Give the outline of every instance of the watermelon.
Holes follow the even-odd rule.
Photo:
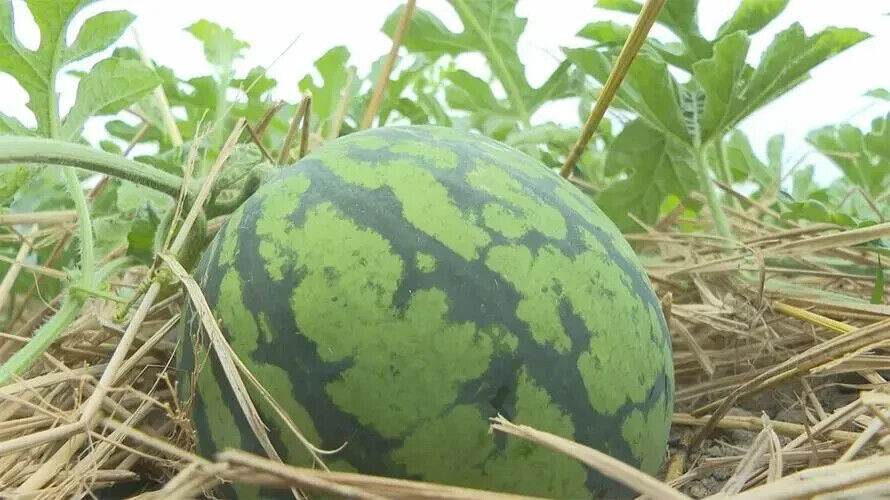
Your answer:
[[[321,457],[331,469],[538,496],[585,498],[622,496],[631,492],[571,458],[523,440],[490,431],[490,419],[496,415],[591,446],[651,474],[657,473],[665,456],[674,395],[671,340],[657,298],[630,245],[592,200],[538,161],[495,140],[433,125],[377,128],[340,137],[279,172],[233,213],[205,250],[193,273],[234,351],[290,417],[304,437],[320,450],[341,450]],[[194,312],[186,305],[179,362],[181,396],[190,409],[198,453],[208,456],[229,447],[265,454],[247,424]],[[314,466],[310,453],[263,397],[251,394],[282,460],[296,466]],[[237,488],[221,495],[270,498],[287,491]]]

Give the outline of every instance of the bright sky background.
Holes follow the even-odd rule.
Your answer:
[[[139,16],[133,25],[150,56],[186,78],[209,73],[200,44],[182,29],[202,17],[233,29],[237,37],[251,44],[247,57],[236,66],[243,70],[258,65],[269,66],[295,38],[296,42],[268,71],[280,83],[275,97],[295,101],[298,97],[297,81],[312,69],[312,62],[333,45],[346,45],[361,73],[366,72],[374,60],[389,50],[390,40],[379,30],[384,20],[403,0],[355,0],[295,1],[252,0],[248,2],[212,0],[156,0],[146,1],[104,0],[90,6],[79,15],[68,36],[71,42],[84,19],[102,10],[127,9]],[[861,127],[869,123],[872,118],[889,110],[890,104],[862,96],[871,88],[890,88],[890,14],[890,3],[882,0],[792,0],[783,14],[754,38],[748,62],[756,64],[762,51],[777,32],[798,21],[810,35],[828,26],[856,27],[874,36],[814,70],[811,80],[743,122],[741,128],[749,135],[756,151],[762,152],[770,135],[786,133],[786,165],[796,162],[809,150],[803,139],[807,132],[819,126],[850,120]],[[588,22],[609,19],[633,23],[633,17],[594,9],[594,0],[519,0],[518,14],[529,19],[527,29],[520,41],[520,56],[525,63],[528,80],[535,86],[543,82],[556,65],[561,47],[585,45],[573,35]],[[34,120],[25,106],[28,97],[12,78],[0,72],[0,109],[32,125]],[[699,17],[705,36],[711,38],[740,0],[701,0]],[[22,0],[12,0],[16,17],[16,31],[27,46],[34,48],[40,38]],[[576,103],[573,99],[540,111],[534,121],[577,123]],[[418,6],[436,13],[452,30],[461,30],[458,18],[445,0],[418,0]],[[71,77],[61,77],[61,108],[66,111],[72,103],[76,83]],[[818,177],[827,181],[836,174],[826,161],[810,154],[805,161],[817,164]],[[482,59],[470,56],[462,59],[470,71],[479,71]],[[72,67],[87,68],[108,54],[108,50]],[[101,135],[101,122],[90,123],[87,136]],[[655,28],[652,33],[663,39],[671,39],[665,30]],[[120,43],[134,46],[133,34],[128,32]]]

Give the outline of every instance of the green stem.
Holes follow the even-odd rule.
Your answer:
[[[63,168],[66,185],[70,195],[74,202],[78,221],[78,235],[80,240],[79,244],[81,252],[80,255],[80,266],[82,279],[91,286],[96,282],[95,270],[95,262],[93,233],[89,210],[79,180],[75,171],[71,168]]]
[[[0,164],[53,164],[79,168],[116,177],[136,183],[174,197],[179,195],[182,179],[175,175],[127,158],[87,146],[51,139],[33,137],[1,136],[0,141]]]
[[[103,299],[113,302],[124,304],[129,303],[128,299],[99,290],[92,289],[79,285],[71,285],[70,290],[77,293],[81,293],[85,295]]]
[[[45,323],[40,327],[34,335],[23,347],[18,350],[4,363],[0,367],[0,387],[9,383],[10,379],[30,367],[36,358],[40,356],[67,326],[77,317],[84,301],[78,298],[69,297],[58,311]]]
[[[726,157],[725,146],[724,148],[722,137],[716,137],[713,142],[715,148],[715,152],[722,177],[722,182],[728,186],[732,185],[732,174]],[[738,208],[740,206],[735,198],[730,197],[728,201],[732,206]]]
[[[698,174],[702,190],[706,197],[718,234],[728,239],[734,239],[731,233],[730,228],[713,183],[711,180],[711,170],[708,164],[704,146],[695,151]]]

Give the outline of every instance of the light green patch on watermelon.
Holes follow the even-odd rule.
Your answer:
[[[621,234],[612,221],[589,198],[568,182],[561,182],[559,186],[554,190],[555,194],[574,211],[580,214],[582,218],[597,227],[604,229],[603,233],[609,240],[616,251],[629,262],[637,263],[638,259],[632,248],[624,238],[617,238],[613,236]]]
[[[520,172],[532,179],[540,179],[552,174],[546,167],[530,157],[513,149],[508,149],[501,144],[485,141],[477,144],[478,149],[506,167]]]
[[[434,272],[437,266],[437,259],[432,255],[422,252],[418,252],[416,258],[416,263],[417,267],[421,272],[430,273]]]
[[[400,142],[390,146],[390,151],[397,154],[416,156],[430,161],[435,168],[452,169],[456,168],[458,164],[458,157],[452,149],[432,145],[427,142]]]
[[[509,331],[497,326],[491,326],[481,330],[482,334],[487,336],[492,339],[492,342],[495,348],[495,352],[499,354],[510,353],[514,353],[518,347],[518,338]]]
[[[220,450],[226,447],[242,447],[242,437],[235,416],[232,412],[239,410],[233,409],[229,411],[219,411],[231,407],[225,399],[219,385],[220,381],[216,379],[210,365],[216,355],[201,347],[197,347],[195,353],[196,366],[198,370],[196,384],[196,391],[200,396],[206,409],[205,416],[209,433],[214,438],[214,447]]]
[[[375,189],[385,186],[390,188],[401,204],[404,218],[415,227],[441,242],[453,251],[468,260],[476,259],[481,248],[486,246],[490,240],[488,233],[462,212],[451,198],[446,188],[428,171],[418,168],[414,162],[409,160],[396,160],[381,168],[375,168],[372,163],[357,160],[345,152],[325,157],[326,166],[345,181],[370,189]]]
[[[291,246],[287,238],[288,227],[291,225],[289,216],[296,211],[299,205],[301,196],[310,186],[310,180],[305,175],[298,175],[284,179],[276,185],[276,195],[262,197],[261,217],[256,222],[256,234],[262,238],[258,247],[258,251],[264,262],[266,270],[272,280],[280,280],[284,278],[285,269],[289,269],[289,263],[292,258]]]
[[[489,163],[477,162],[476,166],[467,176],[468,183],[478,190],[483,191],[517,208],[519,213],[498,204],[487,204],[483,210],[483,218],[487,226],[509,238],[520,238],[533,229],[551,238],[564,239],[567,232],[565,220],[557,209],[545,203],[534,195],[524,192],[521,184],[502,169]]]
[[[414,475],[423,474],[424,480],[452,484],[456,486],[491,483],[490,479],[486,480],[482,466],[490,454],[495,451],[493,437],[489,430],[489,423],[476,407],[471,405],[457,405],[442,416],[424,421],[405,438],[401,447],[390,454],[394,461],[405,466],[407,474]],[[455,453],[460,453],[460,460],[455,460]]]
[[[312,443],[320,443],[320,437],[306,409],[293,397],[294,389],[287,372],[275,364],[255,362],[251,354],[256,350],[261,333],[266,339],[275,335],[271,330],[265,317],[261,316],[257,322],[251,311],[245,307],[242,294],[243,283],[236,269],[230,269],[224,276],[220,284],[218,301],[214,310],[216,315],[233,334],[228,340],[232,348],[242,362],[257,379],[263,381],[265,389],[271,394],[276,395],[276,402],[292,420],[301,434]],[[281,437],[286,444],[285,448],[290,454],[289,459],[296,463],[310,463],[311,456],[303,443],[283,424],[278,427],[283,430]],[[271,404],[248,383],[251,399],[262,414],[278,419]],[[224,436],[231,432],[231,428],[221,430],[218,435],[214,429],[213,435]],[[230,411],[241,411],[239,406]],[[293,456],[299,452],[301,456]]]
[[[652,342],[651,337],[653,330],[659,328],[656,317],[650,307],[636,313],[635,328],[626,331],[627,340],[604,336],[599,336],[591,340],[591,349],[579,356],[578,367],[595,409],[602,413],[612,414],[627,402],[643,403],[656,378],[665,368],[665,359],[662,354],[663,350],[639,346]]]
[[[558,309],[560,299],[553,286],[556,280],[550,267],[545,263],[542,255],[533,256],[527,247],[518,246],[498,246],[490,248],[486,260],[486,266],[501,275],[516,287],[522,297],[515,311],[518,318],[528,324],[533,339],[540,345],[550,344],[555,349],[563,353],[569,352],[571,345],[571,340],[562,327]]]
[[[500,488],[514,488],[513,484],[519,483],[520,487],[516,491],[528,492],[528,494],[564,498],[583,498],[589,496],[586,486],[587,472],[584,466],[570,457],[516,437],[509,437],[507,443],[505,456],[517,458],[513,460],[497,459],[487,464],[485,469],[488,474],[505,480]],[[520,374],[517,389],[517,400],[515,422],[557,435],[572,440],[575,432],[570,416],[562,412],[545,390],[536,385],[524,368]],[[549,474],[540,474],[546,470]]]
[[[669,417],[666,413],[665,397],[663,392],[648,412],[644,413],[637,408],[632,411],[622,424],[622,436],[629,445],[633,456],[641,461],[640,469],[649,474],[656,474],[661,465],[666,451],[663,445],[665,441],[666,435],[669,431]]]
[[[354,133],[337,140],[338,145],[348,144],[357,147],[367,149],[378,149],[389,145],[391,143],[386,138],[375,133]],[[325,152],[322,148],[319,152],[323,154]]]
[[[222,247],[220,251],[218,265],[221,267],[231,265],[234,261],[238,245],[238,230],[244,215],[244,207],[242,206],[233,213],[226,222],[225,232],[222,236]]]
[[[484,373],[494,349],[492,338],[478,334],[474,323],[451,323],[447,317],[448,298],[444,291],[436,289],[415,291],[403,312],[393,306],[393,298],[402,277],[404,264],[385,238],[373,231],[357,227],[353,222],[340,216],[326,203],[307,211],[304,225],[289,232],[293,247],[302,249],[297,263],[308,271],[293,292],[291,299],[295,319],[303,334],[318,344],[319,355],[326,363],[350,359],[353,364],[325,388],[337,407],[355,416],[362,424],[375,428],[383,437],[396,437],[419,422],[436,417],[457,398],[461,384]],[[460,370],[429,370],[430,366],[460,366]],[[333,267],[333,273],[324,271],[325,266]],[[339,331],[349,332],[348,336],[334,333]]]
[[[491,248],[485,265],[503,276],[517,288],[521,296],[516,315],[529,325],[532,337],[540,344],[550,344],[560,352],[567,353],[572,344],[562,325],[559,310],[560,301],[567,300],[573,313],[580,317],[592,335],[589,349],[580,356],[578,364],[592,403],[598,412],[612,414],[629,400],[643,403],[656,378],[664,371],[665,346],[659,345],[657,349],[649,348],[654,339],[660,339],[662,334],[652,332],[660,327],[659,319],[650,307],[638,296],[621,268],[615,263],[595,237],[581,228],[586,250],[571,259],[552,245],[545,245],[533,256],[525,246],[503,246]]]
[[[487,420],[476,407],[469,405],[458,405],[441,417],[424,422],[404,440],[402,447],[393,453],[394,460],[406,467],[408,474],[424,474],[424,480],[459,485],[482,485],[491,490],[520,492],[524,494],[561,498],[582,498],[590,496],[585,485],[587,474],[583,466],[569,457],[517,438],[510,437],[503,452],[497,451]],[[519,377],[517,391],[517,422],[530,425],[571,439],[575,430],[569,416],[562,414],[545,391],[535,385],[524,369]],[[461,461],[454,462],[454,452],[461,452]]]

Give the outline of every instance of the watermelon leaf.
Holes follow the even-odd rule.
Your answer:
[[[626,171],[628,177],[611,184],[598,196],[597,203],[622,230],[638,229],[637,224],[626,214],[631,213],[650,224],[657,220],[662,202],[670,193],[682,198],[697,184],[697,177],[687,148],[659,130],[655,129],[638,119],[628,124],[613,141],[606,157],[605,174],[613,176]]]
[[[73,140],[80,135],[83,125],[89,117],[104,114],[115,114],[145,95],[160,84],[160,80],[151,69],[139,62],[124,59],[108,58],[99,62],[79,82],[75,104],[65,118],[61,128],[61,137],[67,140]]]
[[[317,84],[312,76],[306,75],[299,83],[299,89],[303,92],[312,94],[312,109],[313,121],[317,120],[319,131],[326,136],[330,128],[330,122],[336,111],[340,98],[348,77],[350,53],[345,46],[336,46],[326,52],[315,61],[314,65],[323,80]]]
[[[728,35],[739,31],[743,31],[750,35],[760,31],[782,13],[789,3],[789,0],[743,0],[739,6],[728,20],[721,25],[716,36],[718,40]]]
[[[526,125],[530,124],[531,115],[547,100],[576,94],[579,79],[569,78],[571,71],[570,65],[560,65],[540,88],[533,88],[525,77],[525,67],[518,55],[518,41],[528,21],[515,14],[517,0],[447,0],[456,12],[463,26],[463,32],[452,32],[431,12],[416,8],[402,45],[411,52],[425,55],[432,63],[444,56],[455,56],[466,53],[478,53],[485,57],[494,76],[502,84],[510,105],[499,105],[495,108]],[[383,27],[383,32],[392,38],[404,7],[398,7],[387,19]],[[480,123],[487,121],[487,117],[480,117],[475,122]],[[466,79],[461,78],[460,83],[471,84]]]
[[[116,40],[133,20],[133,15],[120,10],[97,15],[88,19],[81,28],[74,42],[70,47],[66,45],[65,34],[72,19],[91,1],[87,0],[60,0],[56,2],[29,1],[27,5],[40,31],[40,44],[36,50],[27,49],[15,36],[12,5],[9,1],[0,3],[0,70],[14,77],[29,96],[28,106],[34,114],[37,124],[36,135],[74,139],[86,118],[112,104],[118,109],[130,103],[157,83],[148,70],[132,73],[134,67],[98,63],[91,72],[96,71],[94,82],[87,85],[75,103],[69,125],[60,133],[58,102],[55,87],[57,75],[66,64],[103,50]],[[95,78],[115,80],[137,90],[129,92],[112,103],[95,82]],[[18,129],[17,123],[3,118],[4,128]]]
[[[878,89],[873,89],[868,91],[865,95],[871,97],[890,101],[890,90],[881,88],[876,88]]]
[[[79,60],[104,50],[121,37],[126,29],[130,26],[135,19],[135,15],[126,11],[106,11],[91,17],[85,21],[74,41],[66,51],[66,59],[71,62]]]
[[[33,132],[26,127],[18,120],[3,113],[0,113],[0,135],[20,135],[18,136],[32,135]]]
[[[882,157],[871,151],[869,145],[874,145],[880,148],[880,141],[876,139],[877,135],[870,141],[866,141],[866,137],[858,127],[847,124],[822,127],[812,131],[807,136],[807,141],[821,153],[827,157],[843,171],[848,182],[861,188],[873,196],[880,194],[884,190],[884,185],[890,172],[890,157],[886,156]]]
[[[251,46],[248,43],[237,39],[231,29],[222,27],[205,19],[201,19],[186,28],[188,32],[202,43],[205,56],[208,62],[225,71],[229,71],[233,62],[243,56],[243,51]]]
[[[142,204],[133,217],[132,224],[127,235],[127,255],[135,257],[141,263],[145,265],[151,265],[154,255],[154,240],[157,229],[160,222],[160,218],[151,202],[146,201]]]

